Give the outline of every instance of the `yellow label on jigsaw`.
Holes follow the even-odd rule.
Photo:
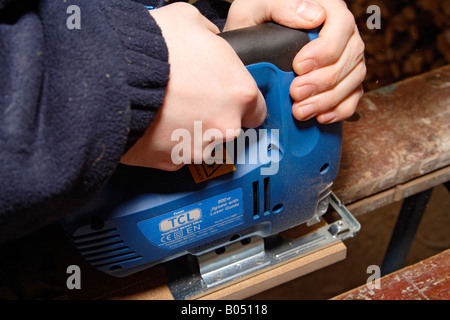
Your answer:
[[[196,184],[222,175],[237,170],[232,162],[230,157],[225,148],[221,149],[225,152],[222,152],[223,157],[220,159],[208,159],[211,161],[215,161],[209,164],[204,161],[200,164],[188,164],[188,167]]]

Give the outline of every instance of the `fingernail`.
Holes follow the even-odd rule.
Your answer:
[[[297,70],[295,70],[298,75],[302,75],[307,73],[313,70],[317,67],[317,63],[312,59],[307,59],[297,64],[296,69]]]
[[[305,120],[311,118],[315,113],[315,107],[312,103],[308,105],[301,106],[298,108],[298,112],[300,119]]]
[[[322,114],[317,117],[317,120],[321,123],[328,123],[332,122],[337,118],[337,114],[334,112],[330,112],[328,113]]]
[[[304,0],[300,5],[297,10],[297,15],[302,19],[309,22],[313,22],[319,18],[322,14],[323,13],[323,9],[320,5],[313,1],[309,0]]]
[[[305,85],[296,89],[296,94],[295,99],[296,101],[300,101],[305,99],[311,96],[315,93],[315,87],[312,85]]]

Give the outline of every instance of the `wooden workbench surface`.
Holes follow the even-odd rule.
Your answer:
[[[357,288],[333,298],[336,300],[450,300],[450,249],[430,258],[392,273],[379,279],[379,286],[375,287],[375,283],[370,287],[366,285]]]
[[[354,206],[353,214],[359,215],[391,202],[400,200],[412,193],[416,193],[450,180],[450,171],[448,167],[450,163],[450,65],[385,87],[381,89],[365,93],[358,106],[357,112],[350,120],[344,122],[343,147],[340,171],[332,189],[345,205],[347,205],[378,194],[376,201],[366,201],[363,206]],[[385,196],[379,193],[390,190]],[[412,181],[422,178],[416,184]]]

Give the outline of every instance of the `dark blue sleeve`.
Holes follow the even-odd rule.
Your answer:
[[[129,0],[73,0],[69,2],[54,0],[0,0],[0,242],[10,240],[35,230],[77,209],[92,197],[113,173],[123,152],[138,139],[149,125],[163,101],[169,74],[168,52],[160,30],[143,5]],[[69,5],[77,5],[80,9],[80,29],[69,29],[66,23],[71,14],[66,12]]]

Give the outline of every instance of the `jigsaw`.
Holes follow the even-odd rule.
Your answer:
[[[266,121],[249,135],[249,129],[243,128],[241,144],[234,142],[223,145],[223,158],[229,161],[185,165],[182,169],[172,172],[121,165],[101,193],[80,211],[63,219],[62,225],[73,244],[84,258],[94,267],[113,276],[124,277],[155,265],[188,256],[198,264],[202,285],[210,287],[247,275],[255,270],[284,261],[353,235],[359,230],[359,225],[331,191],[331,185],[338,172],[342,140],[342,123],[322,125],[314,119],[303,122],[295,120],[292,115],[292,101],[289,94],[289,86],[295,75],[292,69],[292,60],[303,45],[317,37],[318,30],[295,30],[271,23],[220,34],[234,49],[247,67],[265,98],[268,111]],[[302,224],[313,225],[327,210],[330,202],[337,210],[342,219],[301,239],[281,241],[278,236],[280,232]]]

